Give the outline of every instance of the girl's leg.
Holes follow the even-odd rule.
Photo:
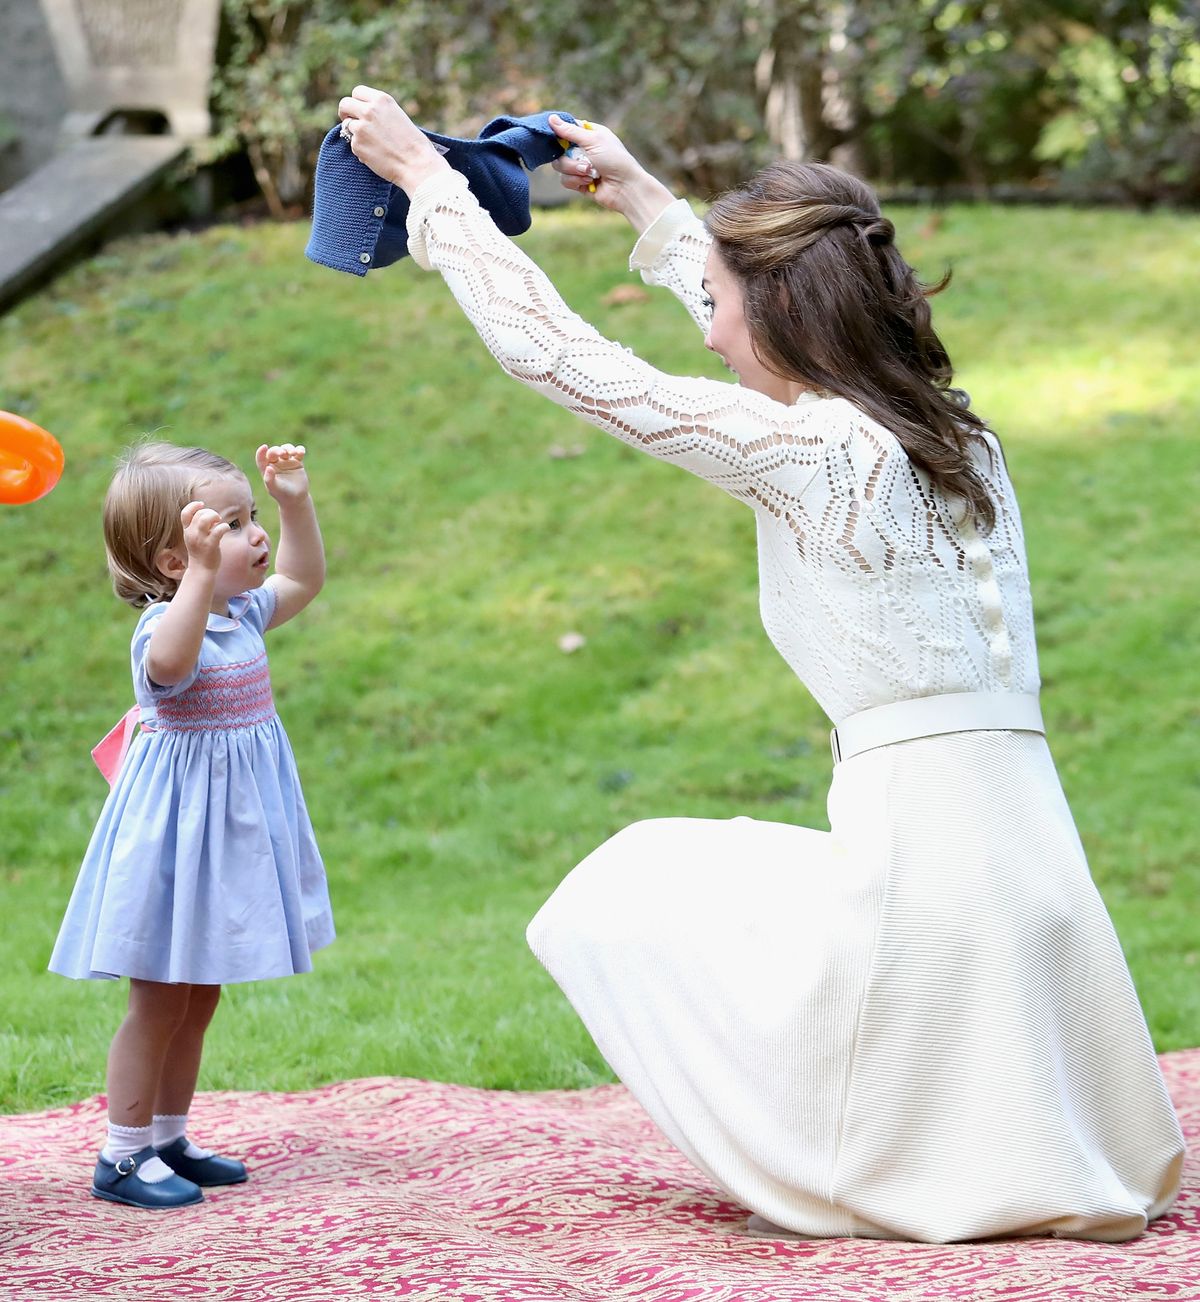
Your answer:
[[[186,1133],[188,1114],[195,1090],[205,1034],[219,1002],[221,987],[213,985],[193,985],[185,1016],[169,1045],[155,1100],[153,1124],[154,1143],[163,1161],[179,1174],[200,1185],[226,1185],[247,1180],[246,1166],[240,1161],[219,1156],[190,1142]]]
[[[107,1083],[109,1113],[108,1140],[98,1160],[91,1190],[97,1197],[141,1207],[182,1207],[203,1200],[196,1183],[180,1178],[154,1154],[152,1143],[152,1110],[169,1045],[185,1017],[189,1001],[189,987],[131,979],[127,1014],[113,1039],[108,1058]]]
[[[189,995],[184,1015],[169,1043],[153,1101],[153,1115],[183,1117],[188,1113],[196,1087],[205,1033],[215,1013],[221,994],[220,985],[193,985],[187,988]]]
[[[130,979],[128,1011],[113,1039],[108,1058],[106,1079],[110,1122],[123,1127],[138,1128],[150,1126],[169,1046],[183,1023],[189,1006],[191,987]]]

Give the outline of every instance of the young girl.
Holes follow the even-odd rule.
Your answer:
[[[136,446],[121,459],[105,500],[104,527],[109,569],[117,596],[143,611],[132,640],[132,667],[141,731],[120,768],[90,843],[50,963],[51,970],[72,978],[130,978],[129,1010],[112,1042],[107,1063],[108,1138],[94,1171],[93,1195],[140,1208],[178,1207],[202,1201],[201,1186],[245,1181],[245,1165],[195,1146],[185,1132],[205,1035],[224,984],[311,971],[311,954],[335,938],[325,877],[290,748],[273,703],[262,634],[296,616],[324,586],[325,561],[301,446],[260,446],[255,457],[267,491],[279,504],[280,539],[274,574],[268,579],[269,537],[259,523],[250,483],[234,463],[206,451],[153,442]]]

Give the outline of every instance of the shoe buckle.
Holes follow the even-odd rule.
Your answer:
[[[138,1163],[134,1157],[130,1156],[118,1160],[115,1165],[116,1173],[121,1176],[126,1176],[131,1174],[136,1170]]]

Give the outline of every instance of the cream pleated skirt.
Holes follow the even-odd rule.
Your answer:
[[[1170,1205],[1178,1189],[1184,1146],[1119,944],[1093,883],[1045,741],[1035,733],[983,732],[919,739],[861,754],[837,766],[829,798],[830,833],[742,818],[725,821],[673,818],[636,823],[610,839],[569,874],[529,926],[529,943],[577,1010],[607,1061],[671,1141],[743,1206],[781,1228],[810,1236],[864,1236],[942,1242],[1002,1235],[1053,1234],[1106,1241],[1130,1238]]]

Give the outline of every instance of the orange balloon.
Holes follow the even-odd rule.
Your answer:
[[[61,476],[64,464],[64,454],[58,441],[44,429],[16,414],[0,410],[0,504],[21,504],[33,502],[51,491]]]

